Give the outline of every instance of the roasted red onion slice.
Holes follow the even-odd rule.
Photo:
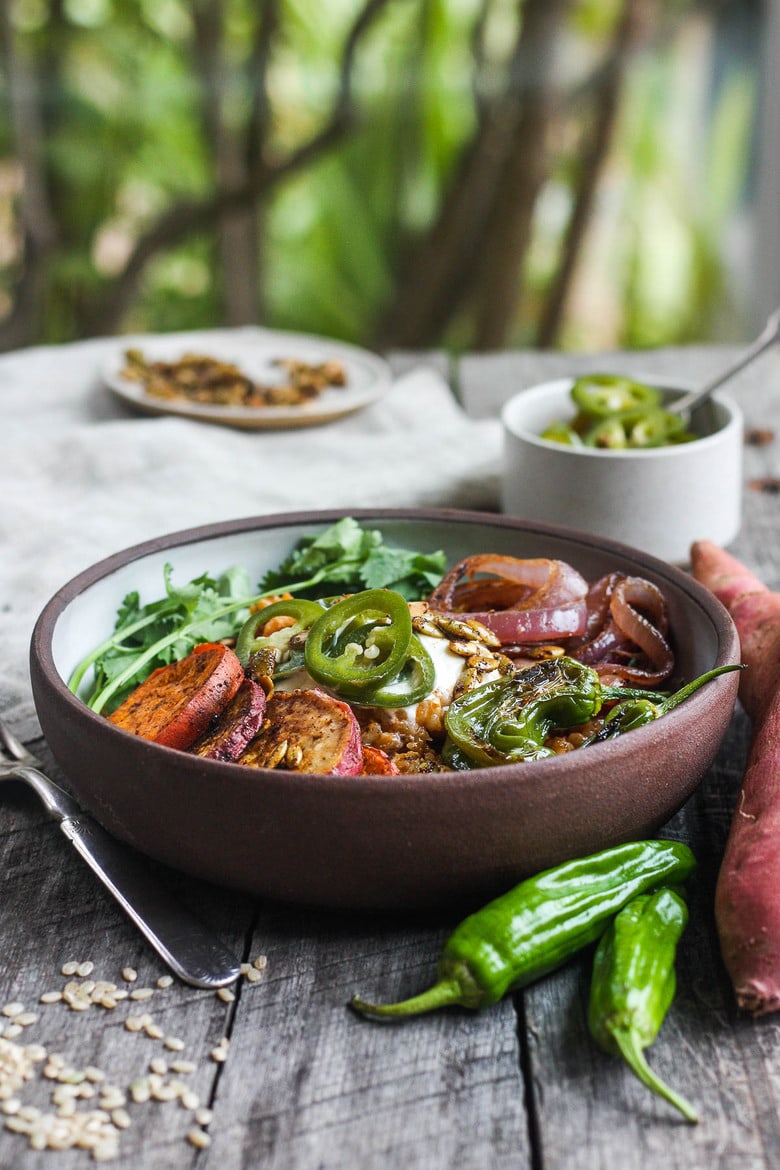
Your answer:
[[[589,592],[588,639],[572,650],[572,656],[593,667],[601,673],[650,686],[655,685],[670,676],[674,667],[674,656],[667,639],[669,624],[666,602],[660,590],[644,578],[611,574],[594,585]],[[635,664],[628,662],[628,658],[644,658],[643,662]]]
[[[475,619],[489,628],[505,643],[546,641],[584,634],[586,630],[588,585],[584,578],[565,562],[542,558],[520,559],[507,556],[484,554],[466,558],[451,569],[428,599],[434,611],[455,613],[461,617]]]

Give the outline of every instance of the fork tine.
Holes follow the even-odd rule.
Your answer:
[[[21,742],[10,730],[2,720],[0,720],[0,739],[4,748],[14,759],[19,761],[29,759],[30,754]]]

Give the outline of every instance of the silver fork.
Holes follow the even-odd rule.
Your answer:
[[[0,780],[21,780],[36,792],[49,816],[59,822],[62,832],[106,887],[165,963],[185,982],[203,988],[220,987],[235,981],[240,972],[240,964],[222,942],[159,884],[140,856],[111,836],[81,810],[73,798],[42,771],[39,762],[0,719]]]

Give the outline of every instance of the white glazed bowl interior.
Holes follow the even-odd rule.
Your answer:
[[[506,514],[546,523],[563,524],[639,547],[652,555],[683,566],[688,563],[691,542],[706,538],[725,546],[737,536],[741,521],[743,423],[741,410],[733,400],[720,392],[695,412],[691,425],[698,438],[684,444],[642,449],[601,449],[571,446],[540,438],[542,431],[552,422],[571,419],[575,412],[570,396],[573,378],[562,378],[521,391],[507,402],[502,413],[505,440],[501,506]],[[689,388],[646,377],[636,379],[657,386],[670,401]]]

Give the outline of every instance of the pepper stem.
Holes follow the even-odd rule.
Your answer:
[[[693,680],[672,695],[663,700],[658,706],[659,715],[665,714],[679,705],[692,694],[708,682],[720,675],[745,668],[743,664],[729,664],[709,671]]]
[[[637,1042],[635,1034],[630,1030],[616,1028],[610,1030],[613,1038],[627,1064],[642,1083],[678,1109],[689,1122],[697,1123],[699,1119],[695,1110],[686,1100],[671,1089],[648,1066],[642,1049]]]
[[[401,1002],[390,1004],[375,1004],[367,1002],[356,995],[350,1000],[350,1006],[360,1014],[380,1018],[401,1018],[420,1014],[446,1006],[461,1003],[462,990],[459,982],[453,979],[439,981],[426,991]]]

